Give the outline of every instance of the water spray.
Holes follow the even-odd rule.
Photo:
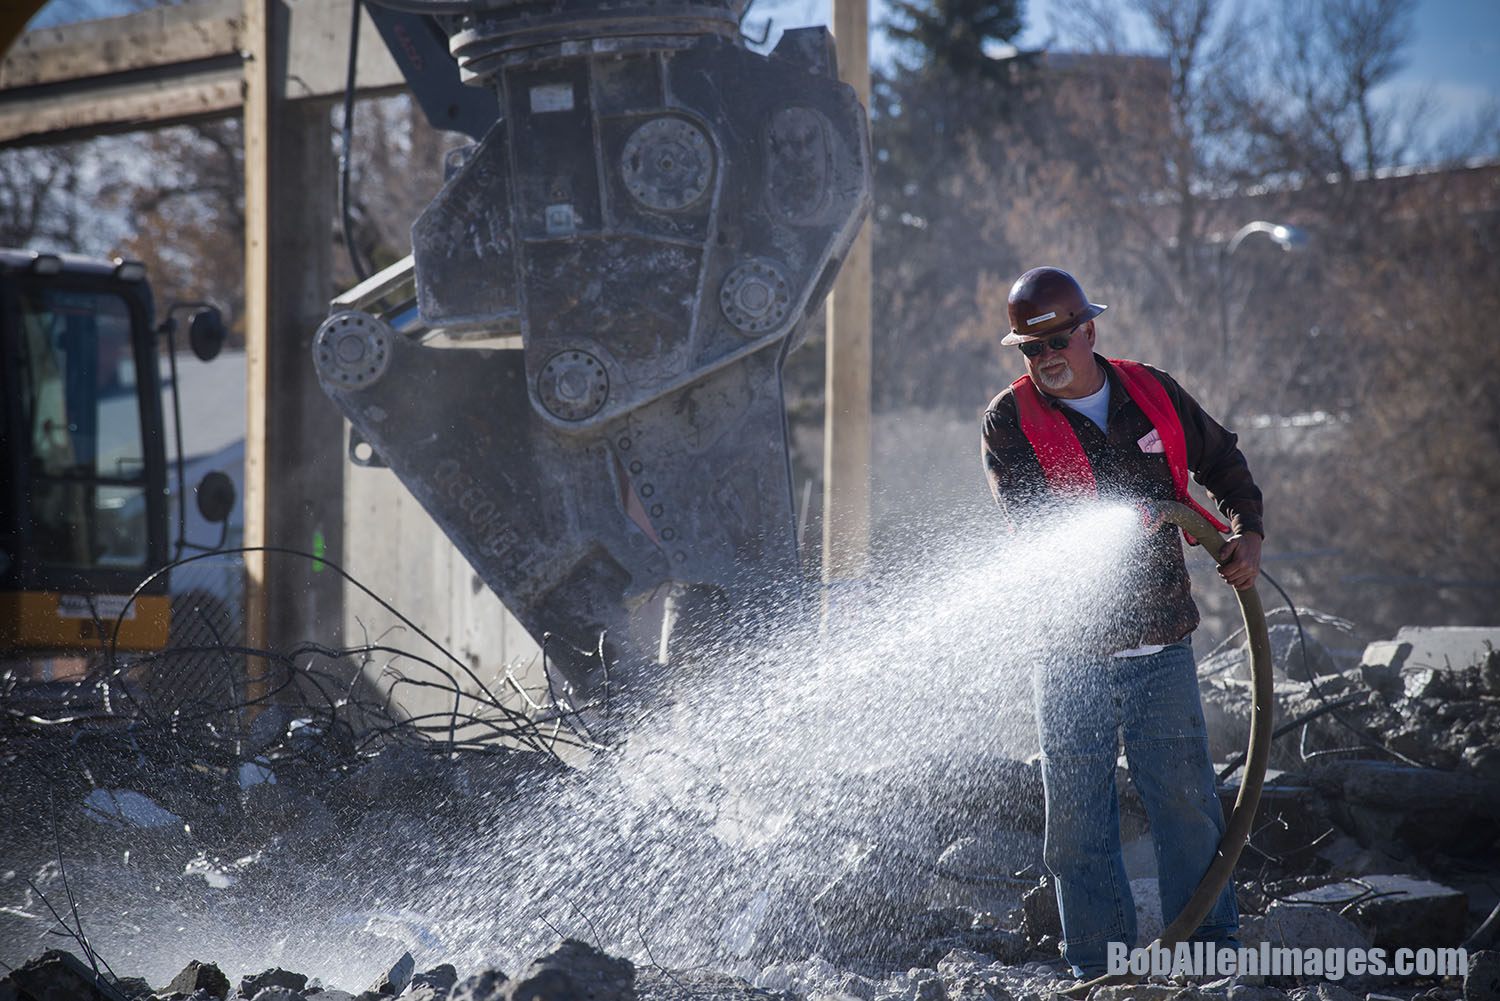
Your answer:
[[[1249,643],[1252,684],[1251,726],[1244,774],[1237,799],[1213,860],[1187,904],[1150,947],[1170,951],[1198,927],[1229,880],[1250,832],[1262,789],[1273,733],[1273,692],[1272,661],[1263,607],[1257,591],[1252,587],[1236,591]],[[1174,502],[1153,502],[1152,512],[1193,536],[1218,563],[1224,541],[1206,518],[1187,506]],[[1099,977],[1078,984],[1063,992],[1067,997],[1084,998],[1097,986],[1134,983],[1141,977],[1126,973]]]

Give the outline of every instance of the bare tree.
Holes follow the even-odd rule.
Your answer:
[[[1415,0],[1323,0],[1311,5],[1295,0],[1281,0],[1267,59],[1259,64],[1255,91],[1240,106],[1261,144],[1261,159],[1268,169],[1282,169],[1309,181],[1333,174],[1347,181],[1360,172],[1367,176],[1400,159],[1417,131],[1413,126],[1428,110],[1425,100],[1377,103],[1374,90],[1394,76],[1404,64],[1403,50],[1411,39]]]
[[[121,252],[146,262],[161,307],[174,301],[209,300],[224,309],[235,342],[243,337],[244,294],[243,285],[245,235],[242,124],[234,118],[149,132],[141,136],[142,154],[151,163],[150,184],[122,184],[114,193],[113,208],[124,216],[130,230]]]
[[[1396,73],[1404,64],[1403,50],[1410,38],[1416,0],[1322,0],[1322,29],[1318,36],[1326,41],[1326,48],[1341,76],[1343,104],[1349,108],[1357,123],[1362,164],[1367,175],[1373,173],[1391,153],[1386,147],[1390,140],[1387,120],[1377,113],[1372,103],[1372,90]]]
[[[83,195],[83,160],[80,143],[0,151],[0,246],[71,251],[85,251],[86,210]]]
[[[469,141],[467,136],[434,130],[414,101],[405,95],[359,102],[353,119],[350,194],[351,237],[362,257],[378,270],[411,253],[410,226],[442,187],[444,155],[451,149]],[[336,276],[341,284],[351,282],[355,276],[347,254],[336,254]]]

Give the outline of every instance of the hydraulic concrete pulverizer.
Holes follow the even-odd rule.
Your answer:
[[[446,184],[412,227],[413,256],[337,299],[313,349],[322,384],[377,461],[390,466],[527,630],[569,640],[549,653],[568,685],[587,690],[599,659],[569,654],[568,646],[594,650],[603,631],[607,660],[627,666],[654,662],[663,654],[663,606],[740,621],[797,596],[802,590],[782,382],[782,366],[831,284],[871,202],[865,111],[836,75],[830,37],[823,28],[790,30],[768,56],[746,49],[738,34],[739,3],[637,3],[522,3],[439,17],[465,82],[494,90],[500,115],[477,142],[450,155]],[[414,283],[412,309],[392,308],[388,292]]]

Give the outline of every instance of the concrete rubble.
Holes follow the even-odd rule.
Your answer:
[[[1448,1001],[1500,997],[1500,788],[1500,630],[1404,630],[1352,661],[1280,627],[1275,631],[1277,723],[1306,718],[1277,739],[1258,824],[1236,875],[1244,946],[1417,948],[1467,946],[1469,977],[1339,978],[1253,977],[1096,988],[1091,997],[1195,1001]],[[193,962],[163,985],[97,973],[92,962],[42,949],[0,981],[0,1001],[209,1001],[373,1001],[393,997],[430,1001],[688,1001],[1043,1001],[1070,985],[1057,956],[1060,925],[1041,859],[1042,805],[1037,763],[1006,760],[919,775],[910,811],[865,828],[858,817],[822,818],[846,837],[844,854],[728,932],[723,969],[674,970],[608,953],[570,937],[514,972],[427,967],[412,956],[433,954],[418,925],[386,934],[407,939],[363,991],[349,991],[276,967],[232,982],[214,962]],[[562,766],[508,750],[445,756],[397,739],[371,752],[329,719],[304,719],[276,706],[260,715],[234,756],[216,756],[180,734],[164,742],[145,732],[90,734],[27,733],[25,743],[0,739],[0,784],[11,816],[56,816],[57,801],[76,805],[64,818],[112,853],[165,856],[207,892],[233,894],[285,877],[288,861],[339,851],[350,829],[382,829],[407,844],[459,843],[474,791],[501,798]],[[0,839],[0,939],[38,932],[36,894],[60,889],[62,872],[12,824]],[[1202,685],[1217,761],[1227,762],[1243,749],[1248,716],[1242,650],[1204,658]],[[1121,818],[1143,937],[1160,931],[1154,865],[1143,810],[1122,777]],[[43,787],[22,774],[37,761],[84,763],[50,768]],[[777,935],[757,933],[767,907],[777,912]],[[243,969],[245,957],[218,956],[228,969]],[[1232,801],[1237,772],[1222,793]],[[1003,790],[1004,817],[993,815]]]
[[[461,977],[448,964],[414,975],[406,992],[367,990],[354,995],[278,969],[243,978],[236,989],[221,978],[187,993],[173,986],[154,993],[143,981],[97,975],[69,953],[50,951],[0,981],[0,999],[7,1001],[264,1001],[380,1001],[397,997],[412,1001],[788,1001],[1059,1001],[1072,982],[1047,963],[1005,964],[986,954],[955,948],[929,965],[869,976],[847,971],[819,958],[768,967],[752,980],[704,970],[676,971],[650,966],[637,969],[631,962],[575,940],[565,940],[511,977],[494,968]],[[1500,952],[1486,951],[1473,954],[1468,977],[1436,985],[1391,985],[1356,980],[1274,985],[1266,977],[1228,977],[1197,984],[1155,977],[1138,983],[1095,987],[1089,1001],[1491,1001],[1500,996]],[[182,973],[195,980],[216,966],[194,963]],[[1314,905],[1287,905],[1290,911],[1319,911]]]

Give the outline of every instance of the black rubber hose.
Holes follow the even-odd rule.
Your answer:
[[[1273,691],[1272,662],[1264,613],[1258,592],[1253,587],[1236,591],[1249,643],[1252,681],[1252,712],[1245,771],[1236,801],[1213,860],[1187,904],[1152,946],[1170,951],[1200,925],[1229,880],[1251,830],[1264,781],[1273,735]],[[1194,537],[1217,562],[1224,542],[1204,516],[1184,505],[1173,502],[1153,502],[1154,512]],[[1140,978],[1129,973],[1099,977],[1076,985],[1063,993],[1081,998],[1098,985],[1134,983]]]

